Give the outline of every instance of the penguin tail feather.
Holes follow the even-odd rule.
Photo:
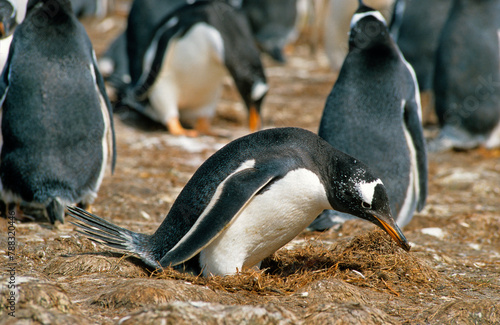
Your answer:
[[[63,204],[59,198],[57,197],[56,197],[51,199],[49,203],[46,207],[46,211],[48,216],[51,223],[51,224],[55,224],[56,219],[62,223],[64,223],[65,204]]]
[[[75,231],[86,236],[93,241],[117,249],[136,254],[149,264],[157,267],[156,263],[150,260],[146,251],[140,248],[147,242],[148,235],[137,233],[115,225],[101,218],[78,207],[74,207],[68,206],[68,214],[80,222],[74,222],[70,221],[70,223],[80,228]]]

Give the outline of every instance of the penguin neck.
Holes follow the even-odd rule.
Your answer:
[[[36,21],[38,28],[41,24],[48,25],[54,25],[63,24],[67,22],[70,18],[72,10],[70,2],[67,0],[60,0],[50,1],[42,0],[28,6],[27,15]],[[46,18],[44,19],[36,19],[37,16]]]
[[[362,56],[368,60],[374,60],[378,61],[382,58],[390,59],[391,60],[398,57],[398,52],[396,48],[392,42],[389,41],[381,43],[371,44],[367,46],[359,47],[352,43],[349,44],[349,52],[357,53],[362,54]]]

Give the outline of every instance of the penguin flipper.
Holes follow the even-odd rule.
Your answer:
[[[404,111],[404,123],[412,139],[416,152],[419,188],[417,208],[418,212],[422,210],[425,204],[427,193],[427,172],[428,174],[426,147],[422,127],[421,119],[419,114],[420,106],[416,100],[413,99],[405,104]]]
[[[159,74],[163,62],[163,58],[167,50],[171,40],[179,33],[181,32],[177,17],[175,15],[157,30],[153,39],[145,54],[142,74],[137,82],[132,85],[134,93],[138,102],[146,99],[148,91],[154,83]]]
[[[257,193],[274,179],[277,175],[265,172],[255,168],[248,168],[230,175],[228,179],[219,186],[211,201],[190,230],[170,251],[161,258],[160,263],[163,267],[174,266],[184,262],[190,259],[211,243],[215,238],[229,226],[232,221]]]
[[[108,143],[108,149],[111,154],[111,171],[114,172],[116,161],[116,145],[113,118],[113,109],[107,94],[103,77],[102,76],[98,67],[96,56],[94,51],[92,51],[92,63],[94,71],[95,79],[96,84],[98,89],[101,100],[101,105],[105,105],[105,107],[101,107],[103,111],[103,114],[107,114],[109,123],[109,127],[108,134],[106,135]]]

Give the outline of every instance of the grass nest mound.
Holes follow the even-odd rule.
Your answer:
[[[344,239],[330,247],[311,241],[302,248],[293,250],[281,249],[272,256],[264,260],[259,271],[248,270],[229,276],[215,276],[207,278],[181,273],[169,268],[164,269],[162,273],[154,274],[161,278],[178,279],[224,291],[233,292],[244,290],[263,295],[284,295],[293,293],[308,284],[315,281],[330,278],[337,278],[357,286],[366,287],[398,295],[403,291],[417,290],[423,286],[434,288],[441,286],[444,280],[425,262],[410,252],[406,252],[397,246],[387,234],[377,229],[349,239]]]

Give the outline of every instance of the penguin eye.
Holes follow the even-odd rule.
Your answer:
[[[369,203],[363,201],[361,204],[363,208],[367,209],[371,209],[372,205]]]

